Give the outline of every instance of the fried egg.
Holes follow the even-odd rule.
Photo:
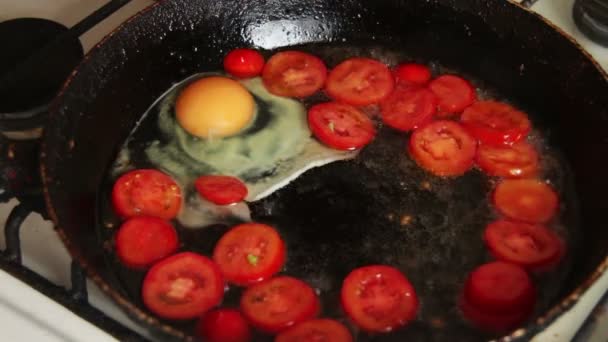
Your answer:
[[[190,84],[198,85],[212,78],[218,79],[218,74],[200,74],[191,77],[176,85],[161,97],[151,108],[151,112],[157,113],[157,126],[162,136],[145,147],[145,157],[155,167],[172,175],[185,191],[185,201],[178,219],[182,225],[189,227],[200,227],[214,223],[223,223],[233,220],[250,220],[246,203],[229,206],[216,206],[200,198],[192,186],[197,177],[207,174],[218,174],[235,176],[242,180],[248,187],[247,202],[260,200],[287,184],[309,169],[340,160],[353,159],[358,151],[338,151],[325,146],[314,138],[308,126],[306,108],[300,101],[274,95],[267,91],[260,78],[233,81],[242,85],[254,99],[251,118],[247,118],[247,103],[235,104],[235,102],[246,102],[247,98],[240,90],[219,92],[223,97],[203,95],[204,102],[189,94],[190,101],[200,108],[184,108],[184,102],[180,95],[188,91]],[[219,117],[225,121],[226,113],[232,113],[241,110],[236,116],[238,122],[225,131],[220,134],[210,132],[209,127],[214,127],[213,117]],[[184,119],[184,112],[195,113],[198,117]],[[229,108],[221,114],[212,114],[223,110],[222,104]],[[209,113],[205,112],[207,104],[211,108]]]

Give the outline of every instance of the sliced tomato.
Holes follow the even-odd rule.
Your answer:
[[[414,131],[410,138],[409,149],[411,156],[421,167],[434,174],[440,176],[455,176],[463,174],[472,167],[476,151],[477,142],[461,125],[453,121],[439,120],[426,125]]]
[[[346,313],[358,327],[369,332],[389,332],[407,324],[415,318],[419,304],[415,290],[407,278],[397,269],[389,266],[381,265],[372,265],[355,269],[344,279],[341,291],[341,302]]]
[[[176,251],[179,243],[177,234],[173,226],[168,222],[160,218],[144,216],[138,216],[129,219],[122,224],[115,237],[116,247],[116,253],[123,264],[132,268],[145,268],[153,263],[170,255]]]
[[[531,179],[514,179],[512,180],[505,180],[498,184],[493,194],[494,203],[499,212],[512,219],[532,223],[543,223],[548,221],[556,214],[558,206],[558,197],[555,191],[546,183],[539,180]]]
[[[523,312],[505,313],[500,313],[502,314],[483,312],[470,303],[466,299],[462,299],[459,303],[459,307],[465,318],[479,329],[494,333],[506,332],[519,326],[525,322],[530,315],[531,312],[521,311]]]
[[[431,77],[431,72],[429,68],[425,65],[416,63],[403,63],[399,65],[394,69],[395,80],[397,84],[408,86],[424,86],[430,81]]]
[[[263,331],[270,333],[277,333],[297,323],[311,319],[318,315],[320,308],[320,302],[314,290],[307,284],[297,279],[286,276],[279,276],[254,285],[246,289],[241,298],[241,309],[244,315],[252,325]]]
[[[310,54],[298,51],[284,51],[273,55],[267,62],[264,68],[262,76],[265,85],[269,92],[279,96],[303,98],[313,94],[322,88],[327,77],[327,69],[322,60],[317,57]]]
[[[308,116],[308,120],[309,126],[314,135],[323,143],[333,148],[343,150],[352,150],[361,148],[370,143],[375,136],[376,132],[374,125],[370,118],[356,108],[350,105],[334,102],[328,102],[315,105],[309,109]]]
[[[219,268],[209,259],[201,255],[189,252],[182,252],[162,260],[151,267],[145,276],[142,287],[142,300],[148,309],[162,318],[178,320],[184,320],[196,318],[221,302],[224,292],[224,283]]]
[[[538,173],[539,167],[539,158],[535,148],[525,141],[521,141],[512,145],[496,146],[481,144],[478,146],[476,160],[478,166],[489,175],[508,178],[521,178],[534,176]]]
[[[198,178],[195,182],[195,186],[198,192],[202,197],[211,202],[220,205],[227,205],[236,203],[242,201],[248,195],[248,190],[245,184],[237,178],[231,176],[215,175],[205,175]]]
[[[357,106],[364,106],[380,102],[390,94],[394,88],[394,79],[388,67],[384,64],[376,60],[368,58],[350,58],[337,65],[330,73],[327,80],[326,89],[327,94],[336,101],[342,102]]]
[[[246,286],[269,278],[280,271],[286,260],[285,244],[275,229],[267,225],[256,223],[244,223],[233,228],[223,235],[216,245],[213,254],[213,259],[219,266],[226,280],[234,284]]]
[[[498,220],[488,225],[485,230],[484,235],[484,240],[493,256],[498,259],[518,264],[532,271],[549,269],[556,265],[560,260],[564,251],[564,244],[557,234],[543,226],[504,220]]]
[[[430,122],[435,114],[437,107],[437,100],[434,94],[426,88],[402,88],[396,90],[380,104],[381,111],[383,122],[395,129],[403,131],[409,131]]]
[[[353,338],[348,329],[342,324],[334,320],[328,319],[316,319],[300,323],[284,331],[276,337],[275,342],[352,342]]]
[[[257,76],[261,74],[265,63],[264,58],[258,51],[246,48],[240,48],[230,51],[225,57],[223,63],[225,70],[232,75],[239,78],[249,78]]]
[[[246,342],[251,341],[251,332],[248,323],[238,310],[230,309],[217,309],[204,314],[203,316],[198,322],[196,326],[196,334],[206,342]]]
[[[475,308],[481,312],[492,314],[506,314],[529,313],[535,305],[536,295],[536,291],[530,278],[525,269],[518,265],[501,261],[497,261],[484,264],[475,269],[468,277],[464,289],[464,299]]]
[[[437,96],[439,105],[437,115],[440,117],[447,117],[452,115],[461,113],[466,108],[473,104],[477,99],[476,91],[470,83],[463,78],[453,75],[442,75],[430,82],[429,89]]]
[[[461,116],[461,120],[464,126],[482,143],[488,145],[500,146],[512,144],[521,140],[527,136],[531,128],[531,124],[526,114],[505,103],[494,101],[480,101],[467,108]]]
[[[127,218],[142,215],[159,217],[165,219],[172,219],[177,215],[181,207],[181,190],[175,181],[169,176],[157,170],[151,169],[138,169],[127,173],[118,178],[114,185],[112,193],[112,200],[115,211],[120,217]]]

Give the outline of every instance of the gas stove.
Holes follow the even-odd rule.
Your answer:
[[[147,330],[128,317],[90,281],[84,276],[82,270],[72,260],[54,230],[51,223],[35,212],[43,204],[26,197],[7,199],[0,186],[0,230],[5,231],[0,237],[0,248],[4,257],[0,260],[0,312],[3,341],[122,341],[157,340]],[[574,307],[545,330],[534,337],[532,341],[545,342],[587,341],[598,342],[608,342],[608,272],[588,290]],[[27,17],[48,18],[70,27],[108,1],[101,0],[0,0],[0,22],[15,18]],[[573,0],[539,0],[531,9],[550,20],[576,39],[604,68],[608,71],[608,49],[592,42],[577,29],[572,18]],[[85,53],[114,28],[135,13],[151,4],[154,0],[134,0],[80,37]],[[11,166],[16,157],[35,155],[37,147],[35,142],[17,141],[40,133],[36,130],[27,132],[13,132],[7,137],[0,137],[0,170]],[[4,173],[5,177],[13,172],[23,171],[16,168]],[[19,260],[24,267],[19,267]]]

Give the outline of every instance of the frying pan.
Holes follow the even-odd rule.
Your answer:
[[[155,4],[128,21],[96,46],[72,74],[54,103],[41,145],[41,169],[48,212],[69,250],[96,283],[126,311],[166,338],[193,340],[192,325],[160,320],[147,311],[136,295],[138,275],[129,274],[112,260],[111,230],[100,225],[98,217],[104,199],[105,172],[136,122],[153,102],[173,84],[196,72],[221,69],[222,56],[233,47],[253,46],[269,55],[273,50],[293,47],[321,54],[330,64],[354,54],[384,57],[401,53],[420,62],[433,61],[489,87],[527,111],[550,145],[556,147],[568,167],[557,170],[552,178],[563,181],[565,213],[569,234],[568,272],[544,288],[551,293],[526,325],[504,336],[482,334],[462,323],[449,302],[452,294],[440,286],[470,271],[471,267],[484,261],[483,253],[474,251],[473,245],[480,244],[476,221],[467,228],[453,220],[449,227],[462,229],[438,231],[427,236],[413,229],[416,239],[402,245],[390,244],[395,237],[383,234],[373,225],[364,230],[353,221],[353,229],[307,236],[286,233],[289,248],[307,268],[293,264],[292,270],[320,289],[324,287],[313,276],[321,273],[332,283],[341,280],[343,269],[333,272],[330,266],[346,259],[349,266],[368,260],[343,241],[369,242],[373,247],[389,243],[394,253],[410,250],[410,264],[426,266],[424,273],[408,272],[423,300],[419,319],[397,334],[376,336],[358,335],[359,341],[410,340],[421,341],[507,339],[528,339],[567,310],[608,267],[608,230],[603,227],[607,210],[608,164],[603,157],[608,148],[608,80],[599,67],[577,44],[539,16],[514,3],[503,0],[345,0],[274,0],[256,1],[166,0]],[[345,212],[352,203],[348,198],[362,199],[355,187],[366,183],[365,172],[353,171],[338,163],[315,171],[306,179],[323,188],[331,178],[339,183]],[[409,204],[418,210],[419,222],[445,227],[444,208],[437,208],[412,186]],[[458,183],[436,180],[439,189],[484,187],[467,175]],[[470,204],[480,203],[487,199],[472,197],[453,207],[452,217],[465,217]],[[205,236],[182,232],[185,250],[205,243]],[[314,244],[333,246],[336,252],[329,257],[306,247]],[[339,315],[330,302],[324,310],[327,315]],[[289,190],[278,203],[294,203]],[[380,155],[393,145],[388,143],[375,148]],[[297,218],[298,206],[286,211]],[[438,245],[421,243],[426,240],[446,242]],[[426,176],[414,173],[411,179],[419,181]],[[345,178],[361,180],[355,183],[343,182]],[[427,261],[437,255],[435,265]],[[436,313],[447,313],[435,321]],[[336,220],[329,211],[325,218]]]

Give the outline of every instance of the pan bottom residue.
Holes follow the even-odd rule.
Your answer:
[[[433,176],[423,170],[411,159],[406,151],[408,136],[385,127],[379,129],[376,139],[353,159],[337,161],[308,170],[286,185],[263,199],[249,203],[250,219],[275,226],[287,244],[288,261],[282,273],[303,279],[317,289],[323,303],[321,316],[335,318],[348,325],[358,341],[478,341],[496,337],[477,330],[463,319],[457,307],[457,300],[467,274],[482,263],[492,260],[482,240],[483,231],[487,224],[499,217],[488,198],[497,180],[474,168],[461,177],[447,179]],[[370,335],[360,331],[346,319],[340,307],[339,294],[343,279],[354,268],[371,264],[385,264],[397,267],[411,280],[419,296],[421,304],[417,319],[406,327],[390,334]],[[107,260],[116,272],[116,282],[132,300],[145,310],[140,298],[141,283],[145,273],[127,269],[118,262],[111,246],[114,233],[120,222],[112,212],[109,193],[116,176],[115,169],[155,167],[144,151],[159,133],[157,125],[158,113],[147,113],[130,136],[115,161],[108,170],[99,201],[99,236],[108,247]],[[577,240],[577,224],[572,203],[572,180],[558,150],[546,144],[542,130],[534,130],[528,138],[541,154],[542,174],[557,190],[562,202],[560,215],[548,225],[569,243]],[[401,53],[371,46],[365,48],[359,47],[315,45],[296,48],[313,52],[332,65],[351,55],[370,56],[389,64],[413,58]],[[539,297],[536,313],[545,312],[556,299],[569,273],[572,255],[568,254],[555,272],[534,275]],[[175,222],[183,249],[210,255],[216,242],[227,229],[227,224],[216,224],[200,229],[192,229]],[[231,287],[226,294],[223,305],[237,307],[241,288]],[[482,98],[488,95],[504,101],[495,91],[472,78]],[[190,334],[193,330],[193,323],[170,323]],[[271,337],[256,334],[256,341],[272,341]],[[445,71],[441,66],[433,64],[435,71]],[[529,113],[534,122],[537,113]]]

